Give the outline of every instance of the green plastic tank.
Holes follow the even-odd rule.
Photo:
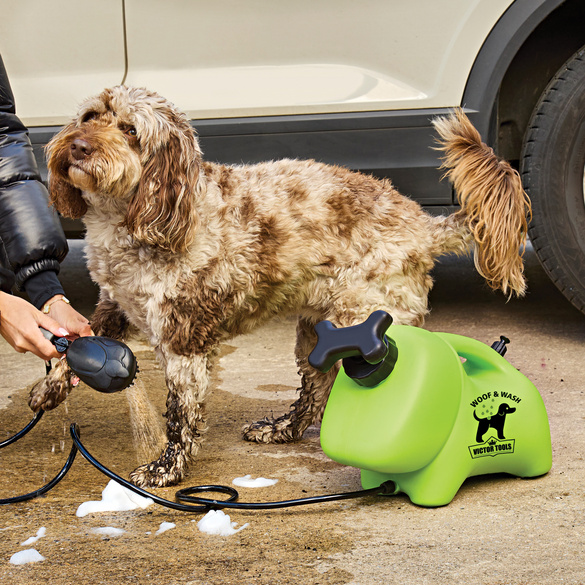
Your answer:
[[[457,335],[433,332],[410,326],[391,325],[392,318],[385,311],[376,311],[363,324],[339,330],[326,320],[316,325],[319,340],[308,361],[315,367],[325,372],[339,359],[343,359],[343,366],[336,377],[323,417],[320,436],[322,449],[328,457],[342,464],[360,468],[363,487],[368,489],[391,479],[396,485],[396,492],[406,493],[413,503],[423,506],[439,506],[449,504],[467,477],[496,473],[506,473],[525,478],[547,474],[552,464],[550,430],[545,406],[536,387],[504,359],[506,338],[491,347],[472,339]]]

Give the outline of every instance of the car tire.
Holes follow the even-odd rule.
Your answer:
[[[529,227],[530,240],[545,271],[563,294],[580,311],[585,312],[585,202],[584,187],[585,155],[585,46],[559,70],[542,95],[534,111],[526,133],[521,159],[521,173],[524,187],[532,203],[532,220]]]

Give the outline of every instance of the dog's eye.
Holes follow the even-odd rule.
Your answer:
[[[94,119],[98,116],[97,112],[93,111],[89,111],[82,116],[81,121],[83,123],[87,122]]]
[[[123,133],[129,145],[130,146],[135,149],[140,149],[140,142],[138,137],[136,128],[128,124],[124,124],[119,126],[120,129]]]

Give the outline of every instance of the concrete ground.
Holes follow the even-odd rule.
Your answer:
[[[487,290],[468,259],[445,259],[435,270],[436,285],[431,297],[432,311],[425,326],[429,330],[459,333],[489,344],[505,333],[512,341],[506,358],[538,387],[547,407],[553,442],[553,469],[542,478],[526,480],[500,475],[468,479],[449,505],[437,509],[414,506],[404,494],[387,498],[374,497],[272,511],[228,511],[233,522],[250,524],[237,534],[223,537],[201,533],[196,524],[202,515],[170,510],[156,505],[128,512],[105,512],[78,518],[75,513],[82,501],[99,500],[108,480],[79,455],[69,475],[46,496],[24,503],[0,507],[0,582],[12,585],[45,582],[64,584],[281,584],[399,584],[552,585],[585,583],[585,530],[582,523],[585,515],[585,389],[582,372],[585,336],[585,316],[579,313],[553,288],[530,249],[526,259],[530,288],[526,298],[506,303],[504,298]],[[359,470],[330,461],[320,450],[318,427],[312,427],[301,442],[291,445],[252,445],[241,440],[240,426],[267,414],[284,412],[294,398],[297,381],[293,360],[294,322],[286,319],[224,346],[209,407],[209,431],[206,443],[182,486],[224,482],[246,475],[278,479],[277,485],[260,489],[240,488],[242,501],[277,500],[360,489]],[[132,440],[128,392],[105,396],[81,386],[56,410],[47,414],[26,438],[0,451],[0,499],[34,490],[54,475],[65,461],[71,442],[67,427],[77,421],[87,448],[117,473],[125,477],[143,456]],[[31,383],[43,375],[44,367],[35,357],[15,354],[4,342],[0,347],[0,441],[13,434],[30,419],[26,398]],[[83,266],[81,242],[74,242],[61,274],[69,297],[82,312],[90,314],[97,295]],[[164,379],[149,350],[139,339],[131,342],[142,371],[135,393],[144,390],[160,424],[164,407]],[[19,566],[8,562],[13,554],[32,546],[46,559],[41,562]],[[92,531],[103,526],[124,529],[120,536],[101,536]],[[21,543],[45,526],[46,535],[30,546]],[[162,522],[175,523],[175,528],[156,535]],[[175,489],[163,489],[156,493],[171,500]]]

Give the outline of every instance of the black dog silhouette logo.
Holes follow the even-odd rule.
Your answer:
[[[483,418],[478,417],[474,410],[474,418],[479,422],[476,437],[476,442],[479,443],[483,442],[483,437],[487,431],[491,428],[495,429],[497,433],[498,439],[503,440],[507,438],[504,435],[504,427],[507,415],[516,412],[516,408],[511,407],[506,403],[501,403],[498,408],[496,414]]]
[[[517,409],[506,402],[502,402],[498,399],[505,398],[511,402],[520,403],[522,399],[507,392],[489,392],[479,397],[470,404],[474,408],[473,415],[478,424],[475,438],[476,444],[469,447],[472,458],[491,456],[514,453],[515,440],[507,438],[504,432],[507,416],[515,413]],[[490,429],[496,432],[490,432],[488,438],[484,439]]]

